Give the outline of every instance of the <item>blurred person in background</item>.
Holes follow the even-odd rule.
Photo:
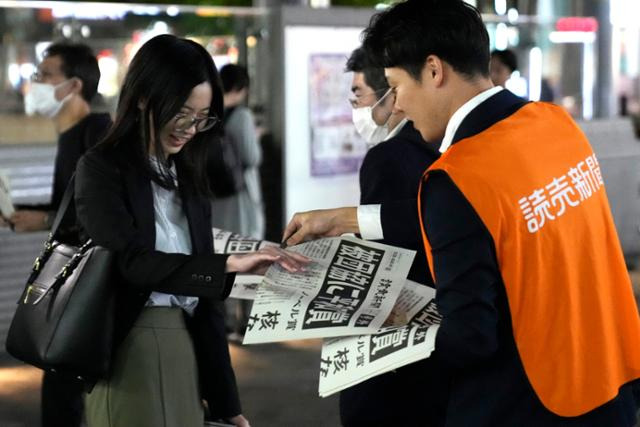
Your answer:
[[[25,96],[25,110],[28,115],[38,114],[51,118],[58,136],[57,152],[55,160],[51,203],[46,205],[32,206],[20,206],[10,219],[16,232],[33,231],[41,231],[50,229],[54,217],[68,183],[75,170],[77,161],[88,149],[99,141],[111,124],[111,119],[108,113],[92,113],[90,103],[96,94],[100,75],[97,60],[90,47],[82,44],[61,44],[51,44],[45,51],[43,61],[39,64],[28,91]],[[63,224],[68,224],[67,231],[73,228],[75,217],[71,214]],[[69,236],[71,243],[77,243],[77,238],[72,231]]]
[[[237,169],[233,173],[236,180],[237,193],[227,197],[213,199],[212,206],[214,227],[234,232],[244,236],[263,239],[265,232],[265,216],[262,198],[259,169],[262,161],[262,150],[257,135],[253,115],[246,105],[250,84],[248,72],[244,65],[228,64],[219,69],[224,92],[224,135],[223,144],[229,144],[228,149],[234,161],[227,166]],[[227,300],[229,339],[235,342],[241,342],[246,327],[251,306],[251,300]]]
[[[227,64],[220,69],[220,75],[224,91],[224,116],[223,121],[225,137],[225,143],[231,144],[238,161],[237,166],[241,168],[242,181],[239,190],[235,196],[214,200],[212,208],[215,213],[214,226],[226,230],[232,231],[244,236],[260,239],[264,238],[265,225],[259,174],[259,169],[262,159],[262,152],[258,140],[253,116],[249,108],[245,105],[249,91],[249,78],[247,70],[243,65]]]
[[[49,230],[68,184],[75,171],[77,162],[84,153],[101,139],[111,124],[111,119],[108,113],[92,113],[90,103],[96,95],[100,74],[97,60],[90,47],[83,44],[54,43],[46,49],[25,97],[25,110],[28,115],[38,114],[51,118],[58,135],[51,200],[50,204],[34,206],[17,206],[16,212],[7,220],[16,232],[28,232]],[[47,371],[43,375],[41,406],[42,425],[46,427],[73,427],[80,426],[83,411],[82,398],[83,384],[74,378]],[[80,241],[74,208],[72,203],[59,230],[58,240],[75,246]]]
[[[494,85],[506,88],[507,81],[511,78],[511,74],[518,69],[518,64],[516,55],[512,50],[507,49],[503,50],[495,50],[491,52],[490,63],[489,67],[490,73],[490,77]]]
[[[346,71],[353,72],[351,89],[354,96],[350,101],[353,108],[353,121],[359,134],[364,138],[370,148],[367,153],[360,168],[360,205],[390,203],[409,207],[409,213],[415,209],[417,189],[422,175],[427,167],[440,156],[436,146],[425,142],[404,113],[394,109],[395,95],[390,89],[384,74],[384,68],[373,65],[361,47],[353,51],[347,62]],[[426,359],[377,376],[340,392],[340,414],[342,425],[346,427],[403,426],[435,426],[443,424],[447,395],[447,378],[439,371],[431,359]],[[398,221],[395,228],[386,229],[384,235],[365,235],[366,239],[417,251],[407,278],[433,288],[433,280],[429,274],[423,245],[419,238],[420,230],[415,214],[406,219],[413,225],[413,229]]]

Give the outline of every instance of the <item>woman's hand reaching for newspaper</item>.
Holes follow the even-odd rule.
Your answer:
[[[310,262],[309,258],[291,251],[281,249],[276,246],[268,245],[255,252],[244,254],[235,254],[231,255],[227,258],[226,271],[231,272],[259,274],[264,274],[271,264],[276,263],[289,272],[294,272],[304,271],[304,266]]]

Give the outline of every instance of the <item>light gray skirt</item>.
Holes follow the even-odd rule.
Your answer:
[[[204,419],[203,408],[199,390],[197,365],[192,342],[184,321],[183,312],[180,308],[154,307],[144,309],[129,334],[117,350],[109,379],[98,382],[91,393],[86,396],[86,419],[89,427],[202,427]]]

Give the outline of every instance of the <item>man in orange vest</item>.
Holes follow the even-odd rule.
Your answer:
[[[442,157],[426,170],[417,199],[417,214],[421,215],[422,236],[436,287],[438,308],[443,316],[432,356],[453,374],[446,426],[635,426],[637,405],[634,395],[640,376],[640,320],[610,211],[598,161],[583,133],[563,110],[549,103],[527,103],[500,87],[494,87],[489,77],[489,38],[478,11],[461,0],[407,0],[378,15],[366,31],[363,44],[373,58],[380,58],[388,80],[396,95],[396,109],[405,113],[427,141],[441,141]],[[310,236],[360,231],[355,207],[296,215],[285,231],[290,244]]]

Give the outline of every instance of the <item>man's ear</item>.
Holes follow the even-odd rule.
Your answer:
[[[435,87],[439,87],[443,84],[444,80],[444,63],[438,56],[434,55],[429,55],[426,60],[422,72],[422,79],[427,78],[427,81],[430,81]]]
[[[70,93],[81,95],[83,87],[83,82],[80,78],[76,77],[72,77],[70,80]]]

